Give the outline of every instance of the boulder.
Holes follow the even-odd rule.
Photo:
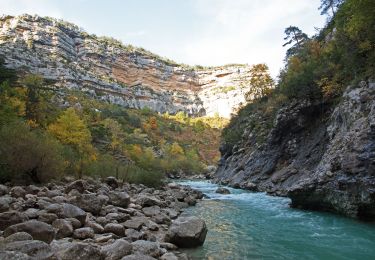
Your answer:
[[[177,256],[174,254],[170,252],[166,253],[160,257],[160,260],[179,260]]]
[[[118,260],[127,255],[131,254],[132,250],[132,246],[128,241],[121,239],[119,239],[115,241],[115,242],[102,247],[101,252],[102,256],[107,260]]]
[[[17,232],[5,238],[4,241],[6,243],[17,241],[33,240],[32,236],[29,234],[25,232]]]
[[[80,194],[82,195],[74,196],[70,201],[71,203],[86,211],[91,213],[97,216],[100,212],[104,203],[105,202],[101,199],[95,194]]]
[[[25,222],[13,225],[6,228],[4,232],[4,236],[8,236],[15,233],[20,232],[25,232],[30,234],[35,240],[40,240],[49,243],[55,238],[55,232],[52,226],[43,222],[42,222],[35,220],[30,220]]]
[[[84,224],[86,220],[87,213],[85,211],[78,207],[72,204],[67,203],[63,203],[57,214],[60,218],[74,218],[80,221],[81,225],[85,225]]]
[[[162,202],[158,199],[152,196],[143,194],[140,194],[136,199],[136,204],[137,204],[143,207],[153,206],[156,205],[160,205],[161,203]]]
[[[105,180],[105,183],[113,189],[115,189],[119,187],[119,184],[116,178],[112,176],[109,177],[108,176]]]
[[[60,247],[55,254],[56,258],[60,260],[70,260],[74,259],[83,260],[102,260],[102,256],[99,249],[96,246],[84,243],[67,243]]]
[[[0,184],[0,196],[2,196],[8,194],[9,190],[9,189],[6,185]]]
[[[141,228],[148,220],[146,217],[132,217],[132,218],[123,223],[123,225],[127,228],[131,228],[136,230],[140,230]]]
[[[125,227],[120,224],[113,223],[109,223],[105,225],[104,230],[105,233],[112,233],[121,237],[123,237],[125,234]]]
[[[91,227],[94,231],[96,234],[100,234],[104,232],[104,230],[103,226],[93,221],[87,221],[85,225],[87,227]]]
[[[31,257],[24,253],[12,251],[0,251],[0,259],[3,260],[34,260]]]
[[[49,213],[43,212],[39,214],[38,219],[39,221],[44,222],[48,224],[50,224],[57,219],[58,219],[57,215],[53,213]]]
[[[73,235],[74,238],[83,240],[85,239],[94,238],[95,234],[93,229],[89,227],[83,227],[85,228],[81,228],[74,230]]]
[[[149,255],[153,257],[159,257],[161,254],[161,250],[158,244],[159,243],[143,240],[138,240],[136,241],[131,243],[131,244],[133,248],[133,252],[142,254],[147,255]]]
[[[11,196],[17,198],[21,198],[25,197],[25,196],[27,193],[22,187],[18,186],[13,186],[15,187],[11,188],[10,193]]]
[[[73,226],[70,221],[63,219],[58,219],[54,221],[53,221],[52,225],[56,230],[56,239],[59,239],[71,236],[73,233]]]
[[[170,242],[178,246],[187,248],[199,246],[203,244],[205,240],[207,232],[207,228],[205,223],[202,219],[195,217],[180,217],[173,221],[170,227],[168,237],[169,235],[169,242]]]
[[[3,230],[12,225],[14,225],[28,220],[28,217],[23,213],[16,211],[10,211],[6,212],[0,213],[0,230]]]
[[[12,203],[14,199],[8,195],[5,196],[1,195],[0,200],[0,213],[3,212],[4,212],[8,211],[11,203]]]
[[[156,260],[156,258],[146,255],[138,253],[134,254],[132,254],[124,257],[120,260]]]
[[[71,182],[65,189],[65,193],[68,193],[73,190],[77,190],[80,193],[82,193],[87,190],[88,187],[88,183],[84,180],[78,180]]]
[[[110,202],[114,205],[120,207],[127,208],[130,203],[130,196],[125,192],[111,191],[109,194]]]
[[[224,194],[230,194],[230,192],[227,188],[221,187],[220,187],[216,189],[215,193]]]
[[[142,210],[142,211],[145,215],[149,217],[160,214],[160,207],[158,206],[152,206],[150,207],[144,207]]]
[[[7,251],[13,251],[25,254],[33,258],[30,259],[36,259],[40,260],[49,259],[53,256],[53,252],[51,249],[50,245],[42,241],[36,240],[26,240],[22,241],[16,241],[4,244],[2,247],[2,250]],[[17,258],[12,258],[15,259]]]

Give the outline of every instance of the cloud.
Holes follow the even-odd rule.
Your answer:
[[[195,0],[195,6],[196,12],[205,18],[206,22],[201,28],[199,34],[183,46],[186,56],[184,60],[189,63],[201,63],[204,65],[218,65],[226,63],[248,63],[252,64],[257,63],[264,62],[268,64],[273,76],[276,76],[283,64],[283,58],[286,50],[282,47],[283,41],[283,32],[286,27],[293,24],[298,26],[309,34],[314,34],[314,26],[323,24],[324,18],[320,17],[317,8],[317,2],[309,0],[290,0],[286,1],[274,0],[238,0],[234,1],[230,0],[207,0],[203,1]]]

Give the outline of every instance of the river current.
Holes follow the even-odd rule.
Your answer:
[[[182,214],[198,216],[204,219],[208,228],[206,240],[202,247],[187,250],[186,253],[194,259],[213,259],[217,260],[234,259],[347,259],[375,259],[375,224],[362,222],[333,214],[293,209],[289,207],[290,200],[286,198],[269,196],[264,193],[257,193],[236,189],[228,188],[232,194],[224,195],[215,193],[218,185],[205,181],[181,181],[181,184],[188,185],[201,191],[209,197],[201,201],[194,207],[189,208]]]

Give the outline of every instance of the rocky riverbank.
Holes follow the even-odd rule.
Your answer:
[[[183,209],[195,205],[197,201],[203,197],[202,193],[185,186],[172,183],[158,189],[151,188],[141,185],[123,183],[109,176],[104,182],[90,179],[50,183],[44,186],[20,186],[0,185],[0,259],[77,259],[84,260],[109,259],[113,260],[146,259],[188,259],[186,255],[178,251],[178,247],[195,247],[203,244],[207,233],[205,222],[199,218],[179,216]]]

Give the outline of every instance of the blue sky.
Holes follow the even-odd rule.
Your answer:
[[[315,27],[321,28],[325,24],[325,19],[317,9],[321,0],[0,0],[0,13],[16,15],[25,13],[56,17],[75,23],[90,33],[109,36],[119,39],[125,43],[129,43],[146,49],[181,63],[207,65],[220,65],[230,63],[245,63],[252,64],[264,62],[268,64],[274,77],[283,65],[285,50],[282,46],[284,29],[290,25],[296,25],[309,35],[315,34]]]

